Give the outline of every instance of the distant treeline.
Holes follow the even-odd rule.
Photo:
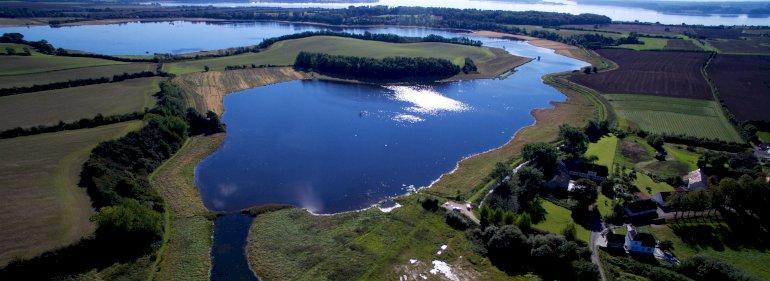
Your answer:
[[[207,18],[233,20],[262,20],[312,22],[339,25],[401,25],[469,29],[475,29],[482,24],[515,25],[534,25],[553,26],[573,24],[606,24],[611,23],[610,17],[594,14],[577,14],[531,11],[512,11],[423,7],[397,7],[379,6],[351,7],[344,9],[306,8],[250,7],[172,7],[148,6],[138,9],[132,6],[124,8],[112,5],[100,5],[73,7],[67,7],[66,11],[48,6],[37,8],[33,4],[26,7],[0,7],[0,17],[77,17],[87,19],[108,19],[125,18],[129,12],[132,18]]]
[[[0,132],[0,139],[11,138],[38,134],[55,132],[67,130],[72,130],[90,128],[111,124],[140,119],[144,116],[144,112],[134,112],[126,114],[108,116],[104,117],[101,113],[90,119],[84,118],[74,122],[66,123],[60,120],[58,124],[49,126],[41,125],[33,127],[23,128],[19,127],[3,131]]]
[[[461,37],[447,38],[439,35],[431,34],[425,37],[407,37],[394,34],[374,34],[367,31],[362,34],[357,34],[341,32],[337,32],[325,30],[326,31],[310,31],[269,38],[262,41],[257,47],[261,49],[266,48],[277,42],[282,41],[317,36],[331,36],[351,38],[365,40],[386,42],[393,43],[407,43],[430,42],[437,42],[455,44],[474,46],[482,46],[482,42],[477,40],[473,40],[466,37]]]
[[[416,77],[448,77],[456,74],[460,72],[461,68],[450,61],[445,59],[433,58],[393,57],[380,59],[361,57],[332,55],[319,53],[300,52],[295,61],[295,67],[302,69],[310,69],[318,72],[337,76],[370,79],[395,79]]]
[[[0,89],[0,96],[5,96],[33,92],[52,90],[99,84],[124,81],[130,79],[160,76],[162,74],[150,71],[141,71],[143,72],[131,73],[125,73],[112,76],[112,78],[105,77],[95,78],[88,78],[43,84],[38,84],[25,87],[18,87],[4,88]]]

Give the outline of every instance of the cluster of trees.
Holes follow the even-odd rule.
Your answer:
[[[701,147],[714,150],[734,152],[739,152],[747,149],[749,145],[745,144],[732,142],[727,142],[722,140],[716,139],[697,137],[690,136],[681,134],[677,135],[665,134],[655,134],[664,142],[682,144],[684,145]],[[653,133],[641,130],[635,131],[636,135],[643,138],[646,138]]]
[[[31,52],[29,48],[25,47],[23,48],[23,52],[17,52],[15,48],[10,47],[6,47],[8,48],[5,48],[5,53],[1,54],[0,55],[17,56],[31,56]]]
[[[362,57],[346,56],[340,56],[317,53],[300,52],[295,61],[295,67],[302,69],[308,69],[322,73],[347,77],[371,79],[393,79],[419,77],[448,77],[456,74],[460,72],[460,67],[445,59],[429,58],[394,57],[379,59]]]
[[[107,77],[93,78],[87,78],[42,84],[36,84],[31,86],[21,87],[0,88],[0,96],[5,96],[25,93],[60,89],[90,85],[114,82],[119,82],[131,79],[158,76],[161,74],[150,71],[141,71],[143,72],[131,73],[125,73],[112,76],[112,78]]]
[[[470,73],[474,73],[478,71],[478,69],[475,63],[472,59],[466,57],[464,61],[464,64],[462,68],[463,73],[467,73],[466,74]]]
[[[74,122],[66,123],[62,121],[55,125],[48,126],[42,125],[33,127],[25,128],[18,127],[0,132],[0,139],[11,138],[45,133],[56,132],[66,130],[71,130],[89,128],[93,128],[99,126],[123,122],[131,120],[136,120],[140,119],[144,116],[144,112],[135,112],[119,115],[115,115],[104,117],[103,115],[99,114],[90,119],[84,118]]]
[[[35,41],[30,41],[24,40],[24,36],[19,33],[4,33],[0,38],[0,43],[11,43],[22,44],[30,46],[37,50],[38,52],[46,54],[50,54],[52,55],[56,53],[56,49],[49,43],[45,40]]]
[[[375,33],[365,32],[361,34],[348,33],[344,32],[338,32],[327,30],[321,31],[309,31],[280,36],[266,39],[256,46],[260,49],[266,48],[277,42],[281,41],[304,38],[316,36],[330,36],[350,38],[365,40],[395,43],[407,43],[430,42],[438,42],[474,46],[482,46],[482,42],[477,40],[473,40],[466,37],[461,37],[447,38],[442,36],[431,34],[425,37],[411,37],[401,36],[394,34]]]
[[[474,242],[482,248],[493,263],[499,268],[510,273],[516,273],[533,272],[541,276],[546,280],[597,280],[599,276],[598,268],[589,261],[590,255],[589,249],[575,242],[567,240],[564,236],[553,234],[536,234],[528,235],[514,225],[504,225],[499,227],[495,226],[489,226],[482,230],[478,228],[471,229],[465,232]]]

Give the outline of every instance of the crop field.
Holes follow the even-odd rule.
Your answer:
[[[60,121],[69,122],[78,120],[82,118],[91,118],[100,113],[105,116],[141,111],[154,105],[154,98],[151,96],[159,90],[158,83],[164,78],[156,77],[125,80],[121,82],[100,84],[78,87],[13,95],[0,97],[0,130],[4,130],[19,127],[28,127],[40,125],[53,125]]]
[[[46,251],[70,244],[89,234],[94,230],[89,218],[93,212],[85,190],[77,187],[81,165],[87,158],[92,148],[102,141],[119,137],[141,126],[141,121],[131,121],[90,129],[76,130],[0,140],[0,149],[4,157],[0,157],[0,195],[3,199],[0,209],[0,267],[15,258],[29,258]]]
[[[759,120],[770,121],[770,79],[770,56],[753,56],[725,55],[719,54],[712,61],[707,70],[709,76],[713,81],[719,92],[719,98],[724,101],[728,109],[740,121],[752,120]]]
[[[654,133],[675,135],[684,134],[689,136],[725,140],[723,141],[743,142],[739,135],[727,118],[723,115],[719,105],[715,102],[709,101],[688,99],[659,97],[640,95],[619,95],[615,94],[606,96],[619,118],[624,119],[620,123],[632,129],[639,129]]]
[[[510,27],[516,27],[521,29],[525,29],[527,32],[536,31],[543,31],[555,33],[565,37],[576,35],[595,34],[599,34],[607,37],[616,38],[620,38],[624,36],[623,32],[607,32],[592,30],[581,30],[569,28],[553,28],[534,25],[507,25]]]
[[[92,58],[71,57],[59,56],[52,56],[40,54],[34,54],[31,56],[0,56],[0,76],[28,74],[78,68],[96,66],[126,64],[128,63],[122,62]]]
[[[31,86],[37,84],[47,84],[55,82],[61,82],[70,80],[81,79],[107,77],[111,77],[114,75],[126,73],[135,73],[143,71],[155,71],[156,65],[152,63],[130,63],[126,64],[118,64],[102,66],[87,67],[71,69],[42,72],[31,74],[29,73],[21,75],[0,75],[0,88],[21,87]]]
[[[465,57],[469,57],[477,63],[496,57],[491,49],[486,47],[476,47],[453,44],[428,42],[418,43],[390,43],[329,36],[315,36],[306,38],[296,39],[277,42],[266,50],[258,53],[249,53],[233,56],[172,63],[163,65],[165,70],[173,73],[180,74],[204,71],[204,66],[208,66],[211,70],[222,70],[229,65],[269,65],[286,66],[293,65],[295,58],[300,51],[320,52],[335,55],[343,55],[379,58],[399,56],[414,57],[431,57],[448,59],[458,65],[463,65]]]
[[[718,49],[720,53],[733,54],[770,54],[770,37],[746,37],[739,39],[720,39],[706,40],[709,44]]]
[[[694,44],[692,40],[684,39],[669,39],[666,44],[664,49],[667,50],[681,50],[696,51],[703,50],[702,48]]]
[[[628,33],[632,32],[636,32],[640,34],[663,35],[667,35],[671,36],[681,34],[689,30],[689,28],[680,26],[653,25],[641,24],[628,24],[625,23],[621,24],[607,24],[595,26],[593,25],[567,25],[564,27],[576,28],[588,30],[594,30],[618,32]]]
[[[610,71],[591,74],[579,74],[569,77],[572,81],[607,94],[640,94],[670,97],[705,99],[711,99],[712,95],[700,70],[708,57],[707,53],[658,51],[637,51],[621,49],[602,49],[597,51],[601,56],[611,60],[618,64],[620,68]]]
[[[623,44],[618,46],[618,48],[631,49],[639,51],[646,50],[660,50],[666,48],[668,43],[669,39],[661,38],[643,37],[639,37],[639,40],[644,44]]]

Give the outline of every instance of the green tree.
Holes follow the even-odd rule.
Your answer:
[[[580,159],[584,154],[587,150],[588,146],[588,138],[585,133],[581,130],[575,127],[571,126],[567,124],[563,124],[559,130],[559,135],[562,142],[561,150],[571,159]]]
[[[555,173],[557,169],[558,157],[558,151],[553,145],[542,142],[526,144],[522,149],[522,157],[531,165],[537,168],[542,172],[545,179],[550,179]]]

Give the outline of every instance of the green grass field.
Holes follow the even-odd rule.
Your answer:
[[[34,48],[24,45],[20,44],[8,43],[0,43],[0,54],[8,54],[7,50],[8,48],[12,49],[14,53],[25,53],[25,48],[31,52],[29,53],[34,53]]]
[[[88,129],[68,131],[0,140],[0,150],[3,155],[0,159],[0,198],[4,199],[0,207],[0,252],[0,267],[15,258],[29,258],[49,250],[70,244],[91,233],[94,229],[89,219],[92,212],[90,201],[84,189],[78,188],[77,184],[82,163],[86,160],[92,148],[102,141],[117,138],[141,126],[141,121],[133,121]]]
[[[763,132],[759,131],[761,132],[757,132],[757,136],[761,142],[768,143],[770,143],[770,132]]]
[[[605,166],[609,168],[611,173],[613,167],[613,163],[615,162],[616,152],[618,145],[618,138],[613,135],[603,137],[595,143],[590,143],[587,151],[586,152],[586,156],[595,156],[599,159],[594,163]]]
[[[643,42],[643,44],[623,44],[616,47],[620,48],[631,49],[640,51],[645,50],[661,50],[665,48],[669,39],[662,38],[640,37],[639,36],[639,40]]]
[[[666,225],[655,225],[642,228],[650,232],[659,240],[668,240],[673,242],[673,252],[678,259],[682,260],[690,257],[696,254],[704,255],[713,257],[728,263],[754,276],[760,280],[770,280],[770,269],[766,266],[770,261],[770,251],[764,250],[759,250],[751,247],[733,246],[735,247],[723,246],[727,243],[732,244],[740,244],[743,242],[737,241],[729,241],[730,238],[719,236],[725,230],[726,226],[722,224],[708,223],[699,223],[695,225],[685,225],[685,227],[690,227],[697,226],[700,230],[696,236],[707,236],[712,243],[705,244],[701,244],[685,241],[696,239],[695,237],[681,237],[670,227]],[[716,245],[722,244],[722,246],[713,247]]]
[[[233,56],[164,64],[164,70],[176,74],[180,74],[204,71],[204,66],[208,66],[211,70],[222,70],[229,65],[278,65],[285,66],[293,64],[297,54],[301,51],[317,52],[338,55],[357,56],[379,58],[398,56],[415,57],[432,57],[448,59],[458,65],[463,65],[465,57],[469,57],[477,62],[493,58],[494,54],[490,48],[468,46],[453,44],[428,42],[424,43],[390,43],[329,36],[316,36],[306,38],[296,39],[277,42],[267,49],[258,53],[249,53]]]
[[[22,75],[10,75],[0,76],[0,88],[21,87],[29,86],[37,84],[46,84],[56,82],[61,82],[71,80],[91,78],[110,77],[117,74],[130,73],[135,73],[143,71],[155,71],[156,67],[155,63],[130,63],[126,64],[119,64],[102,66],[86,67],[36,73],[30,73]]]
[[[159,90],[158,83],[165,78],[154,77],[127,80],[122,82],[101,84],[22,94],[0,97],[0,131],[17,127],[28,127],[40,125],[53,125],[60,121],[69,122],[78,120],[82,118],[91,118],[100,113],[105,116],[141,111],[154,105],[155,99],[151,96]]]
[[[664,148],[669,155],[678,161],[684,163],[688,166],[690,170],[694,170],[698,168],[697,163],[699,158],[701,154],[697,152],[693,151],[687,151],[686,146],[674,144],[670,144],[666,143],[668,144],[664,144]]]
[[[54,56],[39,54],[34,54],[31,56],[0,56],[0,76],[29,74],[45,72],[86,67],[110,65],[126,64],[128,63],[94,58],[68,57],[62,56]]]
[[[546,215],[544,220],[534,225],[533,228],[543,231],[559,234],[561,234],[564,228],[569,224],[574,222],[571,216],[572,212],[565,208],[546,200],[542,200],[542,206],[546,211]],[[591,231],[579,225],[576,225],[578,240],[588,243]]]
[[[610,102],[614,110],[622,120],[621,124],[626,127],[642,129],[649,132],[661,134],[684,134],[689,136],[709,138],[742,143],[742,139],[730,122],[723,114],[717,102],[709,101],[675,98],[641,95],[615,94],[604,95]]]
[[[674,188],[670,185],[664,182],[656,182],[646,175],[642,173],[637,173],[637,179],[633,182],[639,188],[642,193],[649,195],[653,195],[658,192],[670,191],[674,191]]]
[[[395,280],[404,275],[417,279],[420,275],[431,276],[432,260],[446,261],[461,280],[526,280],[522,278],[509,276],[490,264],[489,260],[475,252],[472,244],[463,232],[449,227],[444,220],[443,211],[435,212],[424,211],[417,201],[417,196],[412,195],[398,200],[403,206],[385,214],[376,208],[360,212],[345,213],[332,216],[314,216],[301,209],[286,209],[260,215],[255,218],[250,230],[247,251],[249,263],[262,280]],[[448,246],[441,255],[436,254],[442,244]]]

